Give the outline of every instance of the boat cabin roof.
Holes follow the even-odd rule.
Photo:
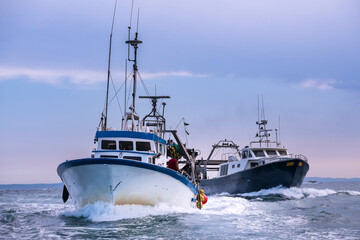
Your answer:
[[[141,139],[152,140],[156,142],[160,142],[161,143],[166,144],[166,141],[162,138],[153,133],[149,133],[130,131],[97,131],[95,137],[95,139],[104,138],[136,138]]]
[[[287,149],[283,147],[246,147],[242,149],[241,150],[241,151],[250,150],[283,150],[287,151]]]

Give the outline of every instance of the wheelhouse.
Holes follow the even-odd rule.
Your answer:
[[[241,158],[244,159],[249,158],[254,159],[265,158],[263,157],[270,158],[285,157],[288,155],[287,150],[288,149],[282,148],[246,148],[241,151]]]
[[[95,142],[98,146],[93,150],[92,158],[120,158],[124,159],[140,161],[155,164],[155,158],[162,157],[160,156],[166,157],[166,141],[158,136],[152,133],[137,132],[123,131],[97,131],[95,138]]]

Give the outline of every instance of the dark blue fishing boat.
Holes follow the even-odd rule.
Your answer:
[[[199,162],[203,177],[201,181],[201,186],[207,194],[215,194],[225,192],[233,194],[251,192],[267,189],[279,186],[288,187],[300,187],[309,169],[308,159],[301,154],[297,155],[289,154],[287,149],[281,145],[278,139],[278,129],[275,129],[276,135],[276,141],[269,140],[271,129],[266,129],[267,120],[259,120],[255,123],[258,125],[258,132],[256,135],[257,140],[250,142],[250,146],[246,146],[240,150],[238,146],[231,141],[225,140],[213,145],[213,149],[207,159]],[[212,154],[221,148],[229,148],[233,150],[232,155],[226,160],[211,160]],[[207,172],[213,170],[218,171],[217,176],[210,179]],[[216,165],[216,167],[211,167],[211,165]]]

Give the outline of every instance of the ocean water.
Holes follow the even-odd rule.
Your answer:
[[[0,239],[205,239],[333,239],[360,239],[360,182],[332,182],[328,183],[306,183],[300,188],[287,189],[279,187],[246,194],[230,195],[225,193],[208,197],[208,202],[202,210],[174,207],[164,204],[160,204],[153,207],[132,205],[114,206],[100,202],[76,210],[72,205],[71,200],[64,204],[61,199],[62,190],[59,185],[35,187],[27,186],[26,190],[18,187],[11,187],[0,190]]]

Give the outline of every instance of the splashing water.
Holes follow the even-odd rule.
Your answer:
[[[132,239],[180,239],[274,239],[357,239],[360,234],[360,183],[354,184],[344,183],[330,184],[304,184],[304,188],[285,188],[279,187],[246,194],[229,194],[225,193],[208,197],[208,202],[203,209],[181,208],[168,205],[163,203],[153,206],[128,205],[116,206],[101,202],[92,204],[76,210],[71,203],[63,204],[61,200],[61,189],[27,190],[0,190],[0,231],[4,239],[27,239],[31,238],[58,239],[117,239],[121,238]]]
[[[198,210],[189,208],[184,208],[171,206],[165,203],[161,203],[154,206],[132,205],[125,205],[115,206],[108,203],[102,202],[96,202],[96,203],[88,205],[82,208],[72,211],[68,211],[62,214],[63,216],[70,217],[82,217],[92,221],[97,222],[116,221],[124,219],[141,218],[149,216],[167,215],[171,214],[180,213],[194,213]]]
[[[303,188],[289,188],[278,187],[274,188],[265,190],[261,190],[257,192],[247,193],[241,194],[238,196],[249,197],[258,197],[272,195],[279,195],[283,197],[285,199],[294,199],[311,198],[322,197],[337,193],[336,191],[329,189],[325,189]]]

